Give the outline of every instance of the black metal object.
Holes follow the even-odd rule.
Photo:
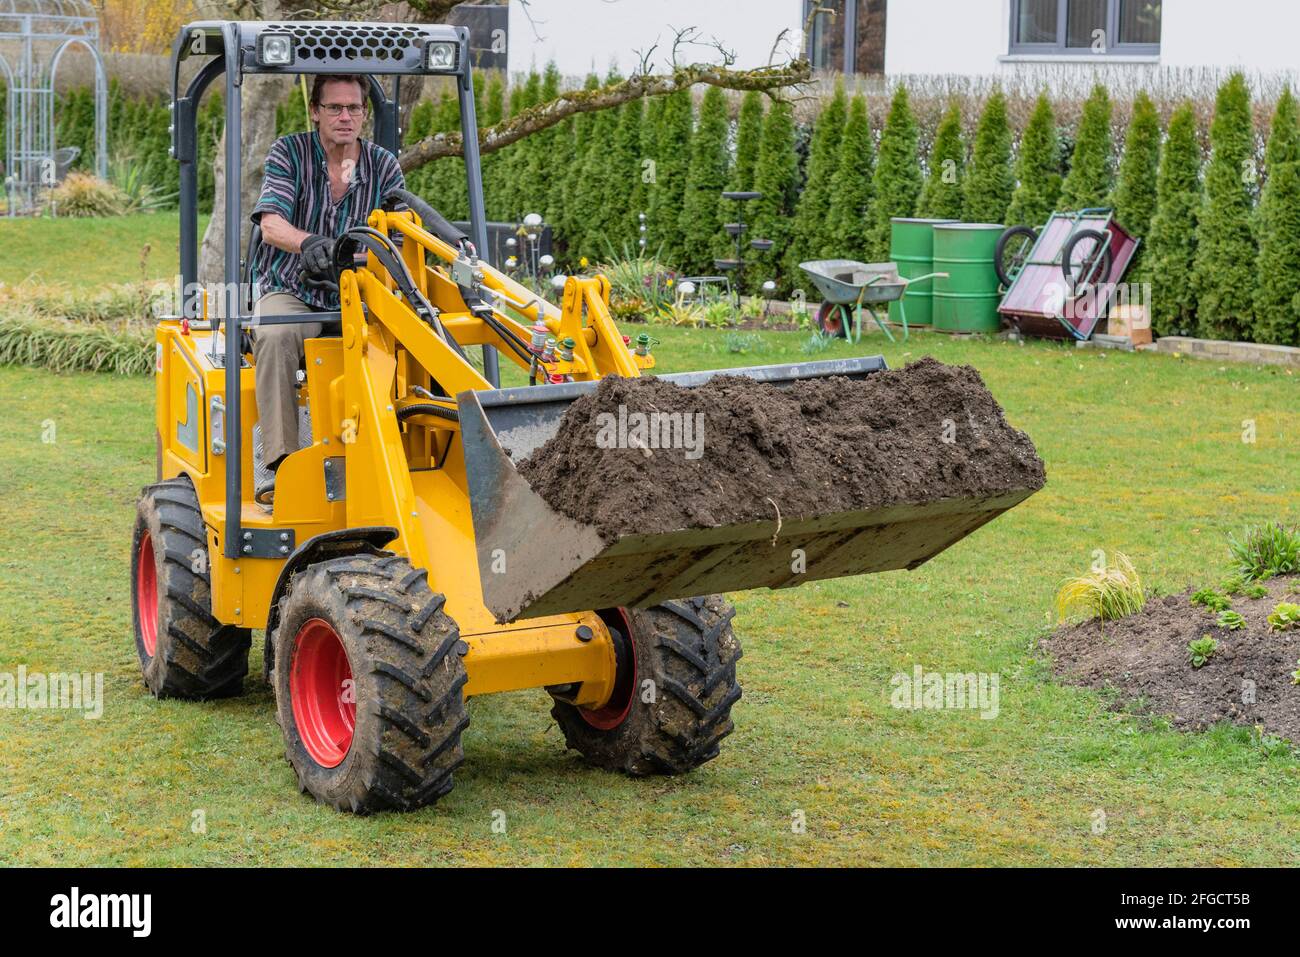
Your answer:
[[[241,94],[245,74],[293,75],[349,72],[369,77],[375,142],[397,155],[399,150],[398,103],[401,76],[447,75],[456,77],[473,238],[477,247],[488,248],[468,31],[464,26],[327,21],[278,22],[207,20],[189,23],[178,32],[173,48],[172,79],[172,155],[180,165],[180,263],[185,316],[192,319],[199,316],[203,299],[197,283],[197,107],[204,91],[221,75],[225,80],[226,182],[224,267],[225,305],[217,311],[232,326],[256,325],[241,311],[238,292],[241,275],[240,244],[243,220],[241,205]],[[224,555],[231,559],[247,555],[240,518],[243,500],[240,390],[241,344],[239,335],[227,335],[224,362],[226,373],[227,432],[236,439],[227,444]],[[291,38],[292,63],[266,66],[258,60],[259,39],[276,33]],[[439,41],[453,43],[458,47],[454,71],[427,69],[426,44]],[[180,64],[189,58],[208,58],[181,96]],[[485,347],[485,377],[495,385],[499,381],[496,351]],[[264,318],[260,321],[318,321],[319,315]],[[214,319],[212,325],[214,346],[222,320]],[[391,93],[377,77],[392,76]]]
[[[287,558],[295,549],[295,532],[291,529],[266,529],[248,528],[241,531],[237,546],[238,556],[252,558]]]

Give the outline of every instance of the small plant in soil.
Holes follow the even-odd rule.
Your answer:
[[[1300,685],[1300,667],[1298,667],[1296,671],[1292,673],[1293,680],[1293,684]],[[1297,666],[1300,666],[1300,660],[1297,660]]]
[[[1188,644],[1189,659],[1193,668],[1200,668],[1209,661],[1217,648],[1217,641],[1208,634]]]
[[[1081,613],[1084,618],[1099,618],[1103,620],[1117,620],[1139,611],[1145,603],[1144,589],[1139,575],[1128,557],[1120,552],[1116,557],[1116,563],[1098,571],[1066,580],[1059,588],[1055,601],[1055,608],[1059,621],[1064,621],[1074,613]]]
[[[1230,600],[1224,595],[1212,589],[1205,588],[1199,590],[1192,595],[1191,602],[1195,605],[1201,605],[1211,612],[1221,612],[1230,608]]]
[[[1287,602],[1278,603],[1267,619],[1270,630],[1277,631],[1287,630],[1300,624],[1300,605]]]
[[[1243,594],[1250,599],[1256,600],[1264,598],[1268,596],[1268,590],[1264,585],[1256,583],[1248,586],[1244,590]]]
[[[1246,625],[1246,621],[1240,613],[1232,610],[1225,610],[1218,615],[1217,622],[1218,626],[1232,631],[1244,629]]]
[[[1275,522],[1248,528],[1241,540],[1230,536],[1229,545],[1233,563],[1239,573],[1247,580],[1262,580],[1276,575],[1292,573],[1300,570],[1300,530]]]
[[[1221,583],[1219,590],[1222,594],[1230,597],[1235,596],[1240,594],[1245,586],[1244,580],[1238,576],[1232,576]]]

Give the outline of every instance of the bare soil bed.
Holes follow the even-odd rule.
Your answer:
[[[1002,410],[975,369],[925,358],[899,369],[874,373],[859,381],[841,377],[800,381],[782,388],[741,376],[717,376],[697,388],[685,388],[655,377],[607,378],[567,410],[556,436],[518,466],[521,474],[556,511],[592,525],[607,542],[632,531],[660,532],[773,519],[776,509],[785,519],[1043,487],[1045,470],[1028,436],[1007,424]],[[612,420],[634,422],[632,414],[679,414],[692,422],[694,446],[656,448],[642,436],[626,435],[611,447],[608,428]]]
[[[1265,583],[1269,594],[1264,598],[1232,597],[1232,608],[1245,618],[1245,628],[1231,631],[1216,624],[1217,615],[1190,601],[1192,591],[1150,599],[1140,613],[1109,623],[1095,619],[1058,629],[1041,643],[1051,655],[1054,673],[1066,683],[1119,692],[1116,707],[1139,706],[1151,713],[1167,716],[1181,730],[1200,730],[1224,720],[1248,726],[1263,725],[1266,731],[1300,744],[1300,689],[1292,676],[1300,656],[1300,627],[1278,632],[1269,630],[1266,618],[1280,601],[1300,602],[1300,576],[1283,576]],[[1200,668],[1191,667],[1187,645],[1208,634],[1219,643],[1212,657]]]

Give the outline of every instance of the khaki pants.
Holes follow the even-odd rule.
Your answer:
[[[270,467],[289,454],[298,450],[298,425],[297,404],[294,389],[299,363],[304,354],[304,339],[318,337],[323,327],[320,322],[288,325],[271,325],[254,328],[255,389],[259,420],[261,424],[265,463]],[[254,316],[300,314],[316,310],[287,292],[272,292],[260,298],[254,309]]]

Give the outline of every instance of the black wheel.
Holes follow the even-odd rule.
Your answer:
[[[729,710],[742,696],[734,668],[743,653],[730,625],[735,609],[719,595],[663,603],[645,610],[621,608],[601,613],[613,633],[619,660],[619,679],[610,701],[602,709],[584,709],[556,699],[552,713],[564,734],[567,746],[581,753],[590,764],[635,775],[686,773],[718,755],[721,740],[734,729]]]
[[[997,242],[995,254],[995,266],[998,277],[1003,287],[1010,288],[1026,263],[1038,238],[1038,231],[1028,226],[1018,225],[1005,230]]]
[[[189,479],[181,476],[146,487],[138,500],[131,555],[131,572],[134,638],[145,684],[157,698],[211,699],[241,694],[247,669],[251,630],[221,623],[212,616],[207,537],[197,497]]]
[[[847,316],[847,309],[842,305],[824,301],[819,308],[817,320],[819,328],[824,335],[839,337],[848,339],[849,334],[849,320]]]
[[[431,592],[424,569],[416,569],[404,558],[380,551],[322,561],[295,574],[279,604],[279,621],[274,634],[272,682],[287,755],[301,790],[338,809],[363,814],[383,810],[408,810],[431,804],[451,790],[454,770],[464,761],[460,735],[469,722],[463,692],[467,678],[457,624],[443,611],[444,597]]]
[[[1062,250],[1062,270],[1067,283],[1067,288],[1077,294],[1088,288],[1100,285],[1108,281],[1112,266],[1112,255],[1107,237],[1097,230],[1085,229],[1077,232],[1068,240]]]

